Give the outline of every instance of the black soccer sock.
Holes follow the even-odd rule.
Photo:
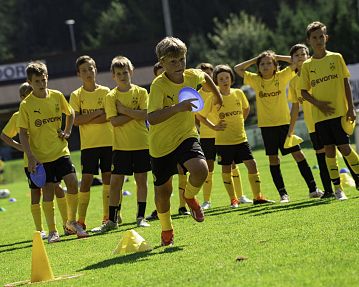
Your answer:
[[[272,177],[274,183],[280,195],[281,196],[285,194],[287,194],[284,184],[284,183],[280,168],[280,165],[270,165],[270,170]]]
[[[303,160],[297,163],[297,164],[301,174],[305,180],[310,192],[315,192],[317,187],[311,170],[306,160],[306,159]]]
[[[319,166],[320,175],[324,190],[327,193],[333,193],[332,185],[330,177],[326,163],[325,157],[325,153],[317,153],[316,155],[318,164]]]
[[[118,206],[109,206],[109,220],[111,220],[113,222],[117,222],[117,218],[118,210],[119,210]]]
[[[146,202],[138,202],[138,209],[137,218],[144,218],[145,214],[146,206]]]
[[[343,156],[344,161],[352,176],[355,182],[356,186],[358,186],[359,184],[359,177],[353,170],[349,164],[346,158]]]

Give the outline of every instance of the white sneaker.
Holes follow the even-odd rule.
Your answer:
[[[137,217],[137,226],[140,227],[150,227],[150,225],[143,217],[139,217],[138,219]]]
[[[281,195],[280,198],[280,203],[287,203],[291,200],[289,200],[289,195],[287,194],[283,194],[285,195]]]
[[[204,201],[201,206],[203,210],[206,210],[211,208],[211,202],[209,201]]]
[[[339,187],[337,190],[336,188],[335,195],[335,196],[337,200],[346,200],[348,199],[344,192],[345,191],[342,191]]]
[[[238,202],[238,200],[236,199],[232,199],[231,202],[230,207],[233,208],[238,208],[239,207]]]
[[[43,231],[40,231],[41,238],[43,239],[43,240],[48,238],[46,231],[42,230]]]
[[[319,198],[324,194],[320,189],[316,188],[316,190],[310,193],[309,194],[309,198]]]
[[[105,223],[98,227],[92,229],[91,232],[98,233],[104,233],[118,228],[118,224],[110,220],[109,220],[105,222]]]
[[[57,231],[53,231],[49,233],[48,239],[48,243],[53,243],[58,242],[60,241],[60,237]]]
[[[253,203],[253,201],[245,196],[244,194],[243,197],[242,195],[239,199],[239,201],[241,204],[252,203]]]
[[[66,224],[66,228],[77,234],[77,237],[80,238],[84,238],[89,236],[87,232],[82,228],[82,226],[75,221],[68,221]]]

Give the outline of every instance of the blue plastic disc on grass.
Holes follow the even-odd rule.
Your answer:
[[[191,102],[197,107],[192,107],[192,112],[197,112],[202,110],[204,106],[204,102],[200,94],[194,89],[190,87],[183,87],[179,92],[178,98],[179,102],[182,102],[189,99],[195,99],[195,100]]]
[[[40,164],[36,166],[36,169],[34,173],[30,173],[30,177],[33,182],[37,187],[41,188],[45,185],[46,181],[46,173],[44,168],[42,164]]]
[[[349,173],[350,172],[348,168],[342,168],[341,170],[340,168],[340,173]]]

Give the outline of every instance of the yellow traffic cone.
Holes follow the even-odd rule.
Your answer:
[[[125,232],[121,240],[114,251],[113,250],[113,254],[122,254],[138,252],[143,252],[151,250],[151,248],[144,238],[140,236],[137,232],[132,229]]]
[[[51,268],[41,235],[39,231],[35,231],[33,238],[32,255],[32,264],[31,279],[31,283],[36,282],[52,280],[54,280],[54,276]]]

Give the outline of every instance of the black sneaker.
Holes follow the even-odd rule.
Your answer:
[[[335,196],[333,192],[327,192],[325,191],[323,195],[320,197],[321,199],[334,198]]]
[[[147,216],[146,219],[148,221],[158,220],[159,219],[158,217],[157,210],[155,210],[150,214],[152,215]]]
[[[262,204],[275,203],[275,201],[274,200],[270,200],[265,198],[257,198],[259,199],[254,199],[253,202],[254,205]]]
[[[178,210],[178,214],[181,215],[190,215],[190,212],[185,208],[187,207],[180,207]]]

